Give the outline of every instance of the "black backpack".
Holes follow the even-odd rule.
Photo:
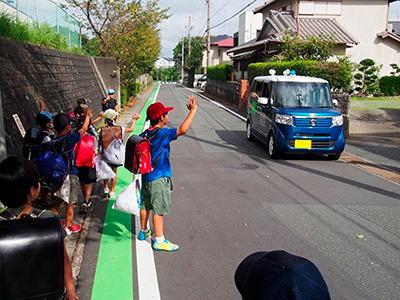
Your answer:
[[[39,143],[40,144],[46,136],[52,137],[48,132],[44,131],[38,126],[33,126],[27,130],[25,135],[23,139],[23,148],[22,153],[23,157],[29,160],[35,161],[37,159]]]
[[[33,209],[24,219],[12,220],[17,217],[10,212],[6,211],[11,214],[11,221],[0,221],[0,299],[19,299],[42,300],[60,299],[64,292],[64,246],[63,241],[62,226],[58,215],[40,217],[33,217],[41,214],[42,211]],[[4,213],[0,214],[5,218],[9,218]]]

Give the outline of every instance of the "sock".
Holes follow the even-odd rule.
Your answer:
[[[148,233],[149,231],[149,229],[141,230],[145,233]]]
[[[164,236],[160,236],[162,237],[156,237],[156,240],[158,244],[162,244],[165,240]]]

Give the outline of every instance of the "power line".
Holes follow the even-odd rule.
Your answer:
[[[208,29],[212,29],[217,27],[225,23],[230,20],[236,16],[248,7],[257,1],[258,0],[253,0],[252,2],[248,4],[243,8],[236,13],[230,17],[226,19],[218,24],[211,27]]]

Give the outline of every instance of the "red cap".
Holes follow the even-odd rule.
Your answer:
[[[146,115],[147,113],[147,118],[151,120],[154,120],[158,118],[164,114],[174,109],[172,108],[174,107],[166,107],[160,102],[155,102],[148,107],[147,110]]]

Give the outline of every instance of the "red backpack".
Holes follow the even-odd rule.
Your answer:
[[[155,136],[159,129],[160,128],[155,128],[152,133],[148,136],[144,137],[133,135],[129,138],[126,144],[126,148],[125,161],[124,165],[126,169],[132,173],[137,174],[145,174],[149,173],[153,170],[157,163],[160,158],[163,151],[160,151],[160,153],[152,164],[151,161],[151,154],[150,145],[151,139]]]
[[[94,136],[91,135],[86,133],[82,135],[80,141],[76,144],[74,149],[76,156],[76,166],[79,167],[91,167],[93,166],[94,156]]]

